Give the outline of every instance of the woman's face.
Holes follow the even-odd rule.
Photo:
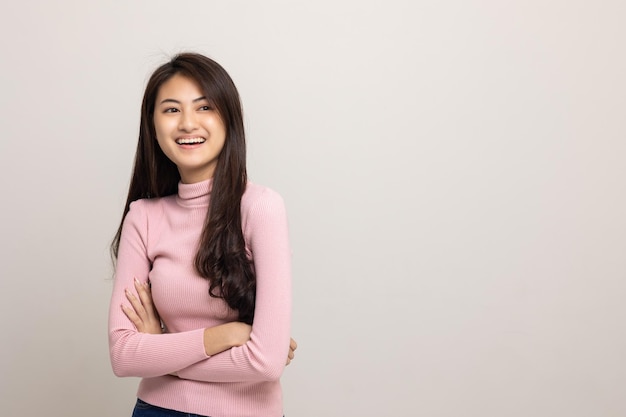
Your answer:
[[[213,109],[196,82],[184,76],[177,74],[161,85],[156,100],[154,114],[154,123],[158,144],[167,157],[176,164],[183,183],[193,183],[205,180],[213,177],[219,156],[224,146],[226,135],[226,130],[222,120],[217,111]]]

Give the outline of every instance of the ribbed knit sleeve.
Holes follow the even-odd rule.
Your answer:
[[[148,231],[148,219],[144,205],[145,201],[140,200],[132,203],[123,225],[116,268],[114,284],[109,311],[109,344],[111,361],[114,373],[118,376],[154,377],[172,373],[207,358],[203,343],[204,328],[178,333],[158,335],[139,333],[121,309],[122,303],[129,305],[125,295],[125,288],[135,293],[133,282],[135,277],[141,282],[147,282],[151,264],[147,251]]]
[[[233,348],[177,371],[179,377],[185,379],[210,382],[275,381],[279,379],[285,366],[289,347],[290,336],[291,296],[291,253],[288,236],[288,229],[285,205],[280,195],[269,189],[263,189],[259,194],[251,196],[251,201],[242,201],[245,240],[253,259],[257,283],[255,314],[250,340],[243,346]]]

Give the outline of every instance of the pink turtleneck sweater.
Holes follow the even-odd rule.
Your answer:
[[[250,341],[246,344],[209,357],[205,353],[203,339],[204,329],[238,319],[236,314],[221,300],[208,295],[209,282],[196,273],[193,263],[209,204],[211,184],[209,180],[194,184],[179,184],[178,195],[154,199],[139,200],[132,203],[123,225],[109,316],[109,340],[111,361],[115,375],[142,377],[137,396],[144,401],[165,408],[213,417],[278,417],[283,415],[280,379],[287,358],[290,336],[291,290],[290,253],[286,215],[282,198],[272,190],[249,183],[241,201],[242,225],[247,251],[253,260],[257,283],[255,316]],[[141,282],[150,281],[155,305],[168,333],[155,335],[139,333],[121,310],[121,303],[128,304],[123,290],[135,291],[132,280],[136,277]]]

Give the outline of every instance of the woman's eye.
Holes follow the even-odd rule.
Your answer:
[[[205,106],[201,106],[199,109],[199,110],[204,111],[208,111],[212,110],[210,106],[206,105]]]
[[[171,113],[178,112],[178,109],[174,108],[168,108],[164,110],[164,113]]]

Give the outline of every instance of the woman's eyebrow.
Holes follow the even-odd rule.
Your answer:
[[[163,100],[158,104],[170,103],[174,103],[178,104],[182,103],[178,100],[170,98],[168,98]],[[203,96],[192,100],[193,103],[201,101],[206,100],[208,101],[205,96]]]

